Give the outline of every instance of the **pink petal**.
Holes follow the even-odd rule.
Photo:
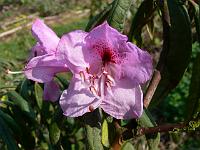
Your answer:
[[[109,46],[110,46],[114,49],[118,49],[120,45],[120,44],[127,41],[127,36],[125,35],[123,35],[115,29],[109,26],[110,25],[106,22],[104,22],[104,23],[100,25],[95,28],[90,32],[89,33],[86,37],[85,40],[89,47],[90,47],[95,44],[101,42],[102,42],[108,45]]]
[[[141,90],[140,86],[135,87],[135,85],[131,83],[131,81],[127,79],[123,79],[119,81],[118,81],[115,87],[112,87],[112,94],[111,94],[107,91],[105,98],[100,106],[104,111],[112,116],[117,119],[126,119],[137,118],[141,116],[143,111],[143,94]]]
[[[83,51],[84,41],[84,39],[87,34],[86,32],[79,30],[75,30],[77,31],[73,31],[63,36],[62,37],[59,43],[57,50],[57,52],[59,59],[64,60],[66,61],[67,65],[72,72],[76,72],[77,73],[81,70],[82,70],[89,66],[88,65],[85,61],[85,55]]]
[[[31,52],[28,60],[32,59],[34,57],[43,55],[47,54],[44,50],[44,48],[39,44],[41,43],[37,42],[36,45],[31,48]]]
[[[59,86],[56,82],[52,80],[53,81],[48,82],[44,84],[44,91],[43,96],[44,100],[49,100],[53,102],[57,101],[61,94],[61,92]]]
[[[75,77],[73,77],[70,83],[68,90],[65,90],[61,96],[60,100],[60,104],[63,111],[63,114],[70,117],[76,117],[81,116],[86,113],[91,111],[99,106],[101,102],[101,100],[96,99],[84,85],[80,80],[79,78]]]
[[[135,45],[129,42],[128,42],[126,46],[126,51],[128,50],[130,51],[126,53],[126,57],[127,56],[125,60],[122,64],[121,67],[123,75],[124,76],[130,78],[135,84],[136,85],[143,83],[144,83],[150,79],[153,71],[152,59],[149,53],[145,51],[142,50]]]
[[[33,35],[44,49],[46,52],[47,53],[51,53],[52,51],[56,51],[56,49],[60,39],[59,38],[47,25],[45,25],[43,21],[39,19],[36,19],[33,24],[32,27],[32,33]]]
[[[26,66],[24,70],[24,73],[28,79],[34,80],[34,81],[42,83],[51,81],[56,73],[60,72],[69,71],[64,63],[57,60],[54,54],[46,54],[41,56],[35,57],[29,61],[29,62]]]
[[[102,59],[101,55],[105,50],[113,52],[115,55],[121,58],[120,47],[120,46],[122,43],[126,43],[127,39],[127,36],[123,35],[115,29],[109,26],[107,22],[104,22],[104,23],[100,25],[95,28],[90,32],[88,34],[85,39],[86,45],[84,48],[84,52],[88,54],[85,55],[85,61],[90,63],[89,64],[91,65],[97,62],[101,62],[102,64]],[[99,66],[94,66],[96,67],[95,70],[99,70],[98,69]]]

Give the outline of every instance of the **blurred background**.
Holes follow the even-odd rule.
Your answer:
[[[32,22],[35,18],[41,18],[60,36],[70,31],[78,29],[85,30],[88,21],[104,9],[113,0],[0,0],[0,123],[1,127],[0,132],[1,135],[6,134],[7,138],[7,142],[11,144],[15,150],[16,142],[19,149],[84,149],[84,137],[82,125],[78,120],[66,118],[63,122],[63,117],[58,115],[62,114],[56,104],[50,104],[43,101],[41,105],[41,94],[35,96],[34,90],[41,91],[42,85],[26,80],[22,74],[11,75],[6,73],[7,69],[14,71],[21,71],[26,63],[29,56],[30,50],[36,41],[32,36],[30,30]],[[173,123],[184,121],[184,117],[187,112],[185,107],[189,93],[189,88],[192,71],[192,67],[195,57],[200,50],[196,35],[194,22],[191,18],[193,36],[192,57],[189,66],[177,87],[165,98],[163,102],[151,110],[154,118],[158,124]],[[140,47],[150,52],[154,59],[155,65],[158,61],[163,44],[162,29],[162,22],[158,12],[152,15],[153,18],[151,22],[143,27],[141,35],[143,40]],[[158,147],[161,149],[173,149],[196,150],[200,149],[200,133],[198,128],[195,133],[175,132],[161,134],[161,142]],[[131,24],[131,20],[136,13],[141,3],[139,0],[135,0],[129,12],[128,12],[124,34],[128,34]],[[142,138],[137,141],[138,149],[147,149],[143,146],[145,144]],[[5,139],[0,139],[0,149],[5,149],[9,148],[5,144]],[[61,74],[59,79],[64,89],[68,85],[63,85],[62,81],[65,75]],[[15,104],[11,99],[19,99],[19,103]],[[59,119],[60,125],[55,124]],[[12,91],[18,91],[19,95]],[[24,99],[22,105],[20,99]],[[28,110],[24,107],[28,104]],[[3,132],[7,129],[7,133]]]

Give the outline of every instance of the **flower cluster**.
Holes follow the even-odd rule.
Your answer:
[[[44,99],[51,100],[58,100],[65,115],[71,117],[77,117],[92,111],[98,107],[102,108],[108,114],[118,119],[124,119],[137,118],[141,116],[143,109],[143,95],[140,84],[144,83],[150,79],[152,72],[152,63],[151,56],[146,52],[140,49],[135,45],[127,41],[127,36],[123,35],[111,27],[110,27],[106,21],[89,32],[85,32],[81,30],[76,30],[62,36],[61,39],[48,27],[40,20],[38,19],[33,23],[32,30],[33,35],[38,41],[32,49],[31,58],[24,70],[24,72],[27,78],[41,83],[45,83],[44,90]],[[72,71],[73,76],[67,89],[62,92],[61,97],[58,85],[54,82],[53,78],[56,73]]]

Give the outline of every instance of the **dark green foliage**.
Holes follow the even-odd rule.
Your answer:
[[[37,83],[35,83],[34,88],[36,100],[37,104],[40,110],[41,108],[42,110],[43,100],[43,90],[41,86]]]
[[[187,119],[190,120],[195,119],[199,119],[196,117],[200,117],[200,91],[199,93],[200,89],[200,66],[199,68],[200,64],[200,53],[197,54],[199,55],[197,55],[193,65],[192,75],[190,87],[188,100],[186,104],[187,108]]]
[[[152,20],[154,11],[155,11],[154,0],[144,0],[141,4],[133,18],[131,25],[130,31],[128,36],[130,41],[132,41],[136,43],[137,45],[141,46],[142,42],[142,38],[141,36],[143,27],[149,22]]]
[[[130,0],[115,0],[114,2],[113,0],[112,8],[108,16],[108,20],[107,18],[109,24],[113,27],[117,29],[118,31],[123,32],[124,28],[124,25],[127,13],[132,3],[132,1]]]
[[[87,149],[90,150],[103,150],[103,146],[101,142],[101,118],[100,114],[99,109],[96,109],[94,112],[85,114],[83,117],[86,133],[87,141],[88,142],[87,145]]]
[[[153,98],[154,102],[155,103],[159,103],[171,90],[175,88],[181,79],[189,63],[191,55],[192,49],[192,39],[190,21],[186,8],[181,4],[176,1],[172,0],[168,0],[168,6],[170,18],[170,25],[165,19],[164,17],[163,22],[163,33],[164,39],[163,48],[157,68],[161,73],[161,80],[155,93]]]

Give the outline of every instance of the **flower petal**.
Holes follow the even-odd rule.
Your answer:
[[[44,48],[39,44],[41,43],[37,42],[36,45],[31,48],[31,52],[28,60],[32,59],[34,57],[43,55],[47,54],[44,50]]]
[[[33,24],[32,27],[32,33],[33,35],[44,49],[46,52],[47,53],[51,53],[52,51],[56,51],[56,49],[60,39],[59,38],[47,25],[45,25],[43,21],[39,19],[36,19]]]
[[[85,61],[83,49],[84,41],[84,39],[87,34],[88,33],[80,30],[75,30],[77,31],[73,31],[65,35],[63,35],[59,43],[57,50],[58,55],[59,59],[64,60],[65,60],[68,66],[71,71],[77,73],[82,70],[89,66],[88,65]]]
[[[48,82],[44,84],[44,88],[43,99],[45,100],[49,100],[53,102],[57,101],[61,94],[61,92],[59,86],[56,82],[52,80],[53,81]]]
[[[63,111],[63,114],[70,117],[76,117],[81,116],[86,113],[91,111],[99,106],[101,102],[101,100],[95,98],[88,89],[89,88],[86,88],[79,78],[75,77],[73,77],[70,83],[68,90],[65,90],[61,96],[60,100],[60,104]]]
[[[123,35],[115,29],[109,26],[109,24],[105,21],[104,23],[100,25],[95,28],[90,32],[88,34],[85,39],[86,45],[85,49],[87,50],[90,55],[86,55],[86,61],[90,63],[91,64],[95,61],[97,61],[102,58],[100,56],[102,52],[103,51],[107,49],[108,49],[117,54],[118,55],[120,50],[119,48],[122,43],[126,43],[127,39],[127,36]]]
[[[145,51],[142,50],[135,45],[129,42],[128,41],[126,48],[127,46],[126,50],[130,51],[128,52],[127,52],[125,61],[122,63],[121,67],[123,76],[130,78],[135,84],[136,85],[140,85],[138,84],[144,83],[149,80],[152,74],[153,70],[152,59],[149,53]]]
[[[29,61],[29,62],[26,66],[24,70],[24,73],[28,79],[34,80],[34,81],[42,83],[51,81],[52,80],[54,75],[59,72],[63,72],[68,71],[68,70],[66,66],[63,62],[57,60],[54,54],[46,54],[41,56],[35,57]]]
[[[112,116],[117,119],[127,119],[136,118],[140,117],[143,111],[143,94],[141,90],[140,86],[135,87],[135,85],[131,83],[132,82],[128,79],[122,79],[116,83],[116,86],[112,87],[110,92],[107,91],[105,98],[100,106],[104,111]],[[109,93],[112,92],[112,94]]]

